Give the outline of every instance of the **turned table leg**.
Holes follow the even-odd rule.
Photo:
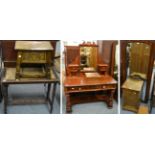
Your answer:
[[[52,97],[52,99],[50,103],[50,113],[52,113],[53,109],[54,100],[56,92],[56,87],[57,83],[53,83]],[[48,98],[49,98],[49,97],[48,96]]]
[[[4,99],[4,108],[3,111],[4,109],[4,114],[7,114],[7,110],[8,98],[8,85],[3,85],[3,91],[4,95],[3,93]]]
[[[70,101],[70,94],[68,92],[66,95],[67,102],[66,105],[66,112],[68,113],[72,112],[72,105]]]
[[[113,106],[113,99],[115,90],[111,90],[108,103],[108,108],[112,108]]]

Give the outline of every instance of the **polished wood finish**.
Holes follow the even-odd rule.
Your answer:
[[[66,46],[65,49],[65,61],[66,75],[78,75],[80,71],[80,50],[79,46]]]
[[[98,64],[107,64],[108,66],[107,70],[109,75],[113,76],[112,77],[114,76],[115,60],[115,56],[116,46],[118,42],[115,40],[99,40],[97,41],[99,54],[98,55]]]
[[[87,43],[83,42],[85,43],[78,45],[80,46],[66,46],[65,49],[65,59],[66,73],[66,77],[64,81],[64,89],[66,97],[67,102],[66,109],[67,113],[72,111],[72,105],[80,103],[99,101],[104,101],[106,102],[108,107],[111,108],[113,107],[113,96],[116,89],[117,82],[115,81],[111,75],[109,75],[109,71],[113,75],[112,71],[115,71],[112,69],[108,69],[114,65],[113,64],[114,60],[113,61],[109,60],[108,63],[99,60],[100,55],[99,57],[98,45],[94,43]],[[89,56],[89,66],[88,63],[85,67],[81,66],[81,54],[82,52]],[[113,59],[116,57],[112,56],[108,59]],[[111,65],[109,68],[109,64],[112,64]],[[114,50],[112,53],[114,54]],[[88,51],[83,51],[86,50]]]
[[[136,42],[148,44],[150,46],[151,46],[150,52],[149,63],[148,71],[146,77],[147,84],[146,85],[146,92],[145,99],[146,103],[148,101],[150,86],[151,79],[153,68],[154,61],[155,55],[155,41],[151,40],[126,40],[122,40],[121,42],[120,40],[121,55],[121,59],[120,57],[121,63],[121,86],[124,83],[127,78],[127,68],[129,64],[129,58],[127,54],[127,49],[126,49],[128,45],[128,43],[136,43]],[[143,61],[145,61],[145,57],[143,57]]]
[[[111,108],[113,105],[113,97],[116,87],[117,82],[110,76],[109,75],[103,76],[105,75],[101,75],[98,77],[88,78],[83,74],[79,75],[81,76],[68,76],[65,78],[64,85],[65,93],[67,100],[67,105],[66,110],[67,112],[71,112],[72,110],[72,105],[75,104],[84,102],[89,101],[87,102],[96,101],[104,101],[106,102],[108,107]],[[103,91],[107,91],[109,92],[108,95],[104,95]],[[92,98],[92,92],[94,93]],[[101,92],[102,93],[97,93],[97,92]]]
[[[108,74],[108,65],[106,64],[98,64],[98,71],[99,73],[104,75]]]

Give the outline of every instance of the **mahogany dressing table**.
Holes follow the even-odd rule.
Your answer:
[[[75,104],[83,103],[87,102],[104,101],[107,103],[108,108],[112,108],[113,106],[113,96],[116,89],[117,83],[113,77],[108,74],[108,65],[104,63],[99,63],[98,58],[98,45],[94,43],[84,43],[78,46],[66,46],[65,57],[66,72],[66,76],[64,82],[64,89],[66,97],[67,102],[66,105],[66,112],[68,113],[72,111],[72,106]]]

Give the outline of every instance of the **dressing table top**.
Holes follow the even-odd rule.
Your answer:
[[[95,85],[108,84],[106,85],[111,84],[117,84],[116,80],[111,77],[112,76],[106,75],[100,75],[100,77],[91,77],[93,78],[89,77],[88,78],[83,74],[79,75],[81,76],[68,76],[65,78],[64,85],[65,87],[80,86],[88,86]]]

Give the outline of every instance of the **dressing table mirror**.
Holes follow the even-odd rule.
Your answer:
[[[113,78],[113,77],[108,74],[109,65],[99,60],[100,55],[99,54],[99,47],[97,43],[85,42],[82,43],[77,46],[66,46],[65,49],[65,62],[66,76],[64,82],[64,89],[66,97],[67,102],[66,107],[66,111],[67,113],[72,111],[72,107],[74,104],[85,103],[100,101],[105,101],[109,109],[113,107],[113,97],[116,87],[117,82]]]
[[[66,74],[69,75],[77,75],[81,73],[90,73],[97,72],[105,75],[108,71],[109,66],[108,64],[99,62],[99,54],[98,45],[93,42],[94,43],[87,42],[86,44],[85,42],[77,46],[66,46],[65,49],[65,58]]]
[[[97,66],[98,50],[98,46],[94,43],[92,44],[88,42],[89,43],[86,43],[80,44],[80,66],[81,72],[96,72],[97,70]]]

